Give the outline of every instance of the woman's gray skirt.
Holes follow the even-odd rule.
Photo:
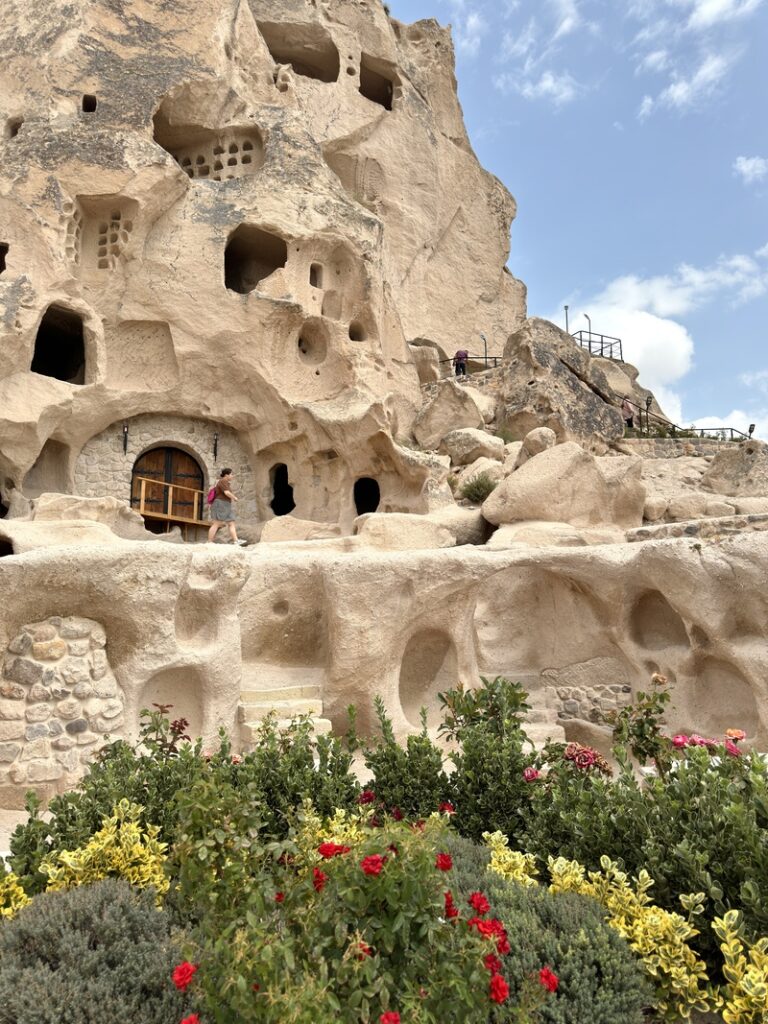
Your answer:
[[[220,498],[216,498],[211,505],[210,515],[212,520],[223,522],[235,521],[235,516],[233,503],[229,501]]]

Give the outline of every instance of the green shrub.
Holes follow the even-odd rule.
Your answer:
[[[470,1024],[487,1024],[490,1009],[489,976],[482,959],[493,949],[493,942],[467,926],[467,920],[445,920],[445,892],[451,885],[451,871],[438,868],[437,854],[444,851],[445,823],[432,818],[421,831],[403,823],[388,822],[381,829],[358,825],[334,851],[310,844],[273,861],[274,878],[270,886],[262,879],[246,894],[234,889],[234,916],[226,927],[211,927],[201,918],[200,946],[190,950],[190,958],[201,964],[192,991],[203,1006],[201,1017],[225,1024],[359,1024],[378,1021],[382,1012],[395,1011],[414,1024],[455,1021]],[[232,848],[231,838],[213,827],[211,886],[218,885],[218,868]],[[223,897],[233,891],[225,881]]]
[[[41,818],[39,801],[31,794],[28,799],[29,820],[16,828],[10,842],[10,864],[28,895],[44,891],[47,881],[39,866],[48,853],[84,847],[123,798],[142,807],[141,827],[159,826],[158,840],[171,844],[176,836],[179,816],[178,795],[189,791],[199,779],[239,788],[258,804],[263,832],[277,837],[286,835],[291,814],[308,795],[321,813],[331,813],[335,807],[353,806],[360,787],[350,771],[351,757],[340,739],[314,736],[310,719],[296,719],[287,730],[278,730],[274,716],[266,719],[257,735],[253,751],[245,756],[233,755],[230,742],[222,732],[216,752],[203,756],[200,742],[191,745],[184,734],[185,720],[169,721],[167,705],[143,714],[139,743],[134,747],[121,740],[108,746],[100,753],[76,788],[51,800],[47,820]]]
[[[530,978],[537,976],[542,967],[549,966],[559,978],[558,989],[539,1011],[541,1024],[642,1024],[643,1012],[651,997],[642,966],[625,941],[605,921],[605,913],[595,901],[573,894],[551,894],[543,887],[528,888],[489,873],[487,869],[489,858],[488,850],[456,835],[446,846],[454,860],[453,884],[456,901],[464,903],[472,892],[481,891],[488,898],[493,912],[506,924],[512,949],[503,959],[503,973],[510,986],[509,1008],[498,1008],[493,1019],[500,1022],[515,1022],[514,1007]]]
[[[425,719],[422,715],[422,733],[408,736],[404,747],[397,743],[381,697],[375,697],[375,708],[381,731],[381,739],[374,745],[366,745],[363,749],[366,766],[373,775],[366,788],[376,795],[376,808],[409,816],[423,817],[438,810],[441,803],[452,797],[450,782],[443,770],[443,756],[440,750],[429,738]]]
[[[38,896],[12,920],[0,926],[0,1024],[92,1024],[96,1021],[145,1021],[154,1024],[178,1024],[185,1010],[185,1000],[171,985],[171,973],[180,956],[178,937],[172,935],[169,916],[156,908],[152,891],[138,892],[122,881],[108,880],[62,893],[51,893]]]
[[[497,486],[498,481],[493,480],[488,471],[483,471],[473,476],[466,483],[461,486],[460,491],[461,497],[475,504],[482,504],[486,499]]]
[[[452,756],[456,769],[451,778],[456,812],[452,823],[461,834],[478,840],[484,831],[502,830],[513,836],[521,832],[530,810],[531,787],[522,774],[533,763],[534,755],[525,749],[526,737],[523,726],[524,715],[529,710],[526,693],[520,686],[501,677],[492,680],[482,679],[482,686],[473,691],[466,691],[461,687],[440,695],[444,711],[441,731],[447,738],[458,740],[459,748]]]

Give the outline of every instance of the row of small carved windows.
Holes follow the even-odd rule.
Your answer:
[[[254,143],[246,138],[241,145],[234,141],[227,145],[216,145],[209,151],[202,153],[181,152],[171,154],[190,178],[209,178],[215,181],[231,179],[253,170],[255,150]]]
[[[98,226],[97,244],[97,269],[112,269],[123,248],[128,243],[133,226],[132,220],[122,220],[122,215],[120,209],[110,213],[110,219],[101,221]]]

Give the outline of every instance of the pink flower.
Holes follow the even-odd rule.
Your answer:
[[[541,776],[541,772],[533,767],[528,767],[524,769],[523,774],[524,780],[529,783],[534,781]]]
[[[729,739],[726,739],[725,744],[725,748],[728,754],[735,757],[740,757],[742,754],[742,752],[735,742]]]
[[[673,746],[679,749],[685,748],[690,743],[690,739],[687,735],[683,734],[677,734],[672,738],[672,742]]]
[[[231,757],[231,765],[240,765],[243,761],[243,757],[238,754],[233,754]]]

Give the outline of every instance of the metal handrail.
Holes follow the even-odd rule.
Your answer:
[[[142,515],[152,518],[199,524],[203,522],[202,513],[205,507],[205,491],[177,484],[172,484],[154,479],[138,476],[133,478],[140,483],[138,502],[138,512]],[[147,497],[147,484],[167,489],[167,503],[164,501],[164,507],[168,508],[170,512],[158,512],[153,509],[146,507]],[[191,518],[173,513],[173,500],[175,491],[184,491],[193,494],[193,514]]]
[[[590,331],[579,330],[571,335],[580,347],[587,348],[590,354],[600,355],[601,357],[623,362],[623,354],[622,339]],[[618,355],[614,354],[618,350]]]
[[[502,363],[502,356],[480,355],[476,355],[468,354],[467,362],[480,362],[484,363],[486,369],[495,368]],[[439,360],[437,365],[448,364],[453,364],[455,356]]]
[[[642,407],[632,400],[627,399],[628,404],[635,410],[638,425],[631,428],[646,436],[652,433],[655,427],[660,427],[668,431],[672,438],[680,436],[684,438],[692,436],[702,438],[710,437],[717,439],[734,441],[740,439],[749,440],[751,435],[732,427],[703,428],[692,426],[687,428],[681,427],[661,415],[651,412],[649,406]]]

